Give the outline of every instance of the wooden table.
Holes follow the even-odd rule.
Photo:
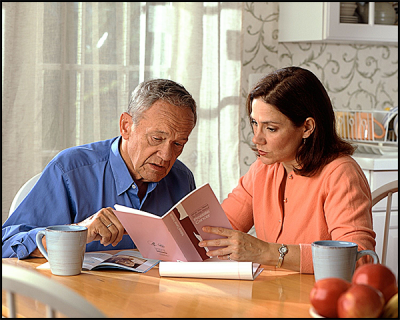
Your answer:
[[[143,274],[120,270],[83,271],[79,276],[54,276],[50,270],[37,270],[36,267],[47,261],[43,258],[35,258],[20,260],[14,258],[2,259],[2,263],[10,264],[34,270],[74,290],[84,297],[109,317],[117,318],[122,317],[148,317],[161,318],[165,317],[202,318],[214,317],[225,318],[249,318],[254,317],[293,318],[310,317],[309,310],[309,294],[314,283],[314,276],[281,269],[277,270],[273,267],[264,266],[264,270],[254,281],[240,280],[177,278],[159,277],[158,266]],[[44,305],[24,297],[17,304],[22,316],[33,317],[43,317],[45,313]],[[5,305],[5,297],[2,293],[2,306],[3,312],[7,312]],[[109,251],[114,253],[119,251]]]

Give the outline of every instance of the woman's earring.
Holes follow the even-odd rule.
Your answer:
[[[306,142],[306,138],[303,138],[303,143],[305,146]]]

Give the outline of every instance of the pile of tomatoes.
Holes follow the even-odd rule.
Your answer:
[[[376,318],[381,316],[385,306],[391,298],[398,294],[398,287],[395,275],[390,269],[381,264],[365,264],[356,269],[351,282],[338,278],[328,278],[322,279],[316,282],[310,293],[310,303],[318,314],[324,317],[333,318]]]

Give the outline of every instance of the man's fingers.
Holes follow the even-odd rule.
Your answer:
[[[78,224],[88,226],[88,237],[87,242],[98,241],[105,246],[111,244],[115,246],[121,241],[123,236],[126,232],[122,225],[118,219],[115,215],[111,207],[101,209],[95,214]]]

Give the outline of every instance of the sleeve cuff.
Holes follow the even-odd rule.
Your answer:
[[[30,231],[29,231],[27,236],[22,238],[11,245],[11,249],[13,250],[16,255],[18,259],[23,259],[28,258],[31,253],[37,248],[36,241],[36,235],[38,231],[46,229],[44,228],[37,228]]]
[[[312,253],[311,244],[300,244],[300,273],[307,273],[312,274],[314,273],[313,266],[312,257]]]

